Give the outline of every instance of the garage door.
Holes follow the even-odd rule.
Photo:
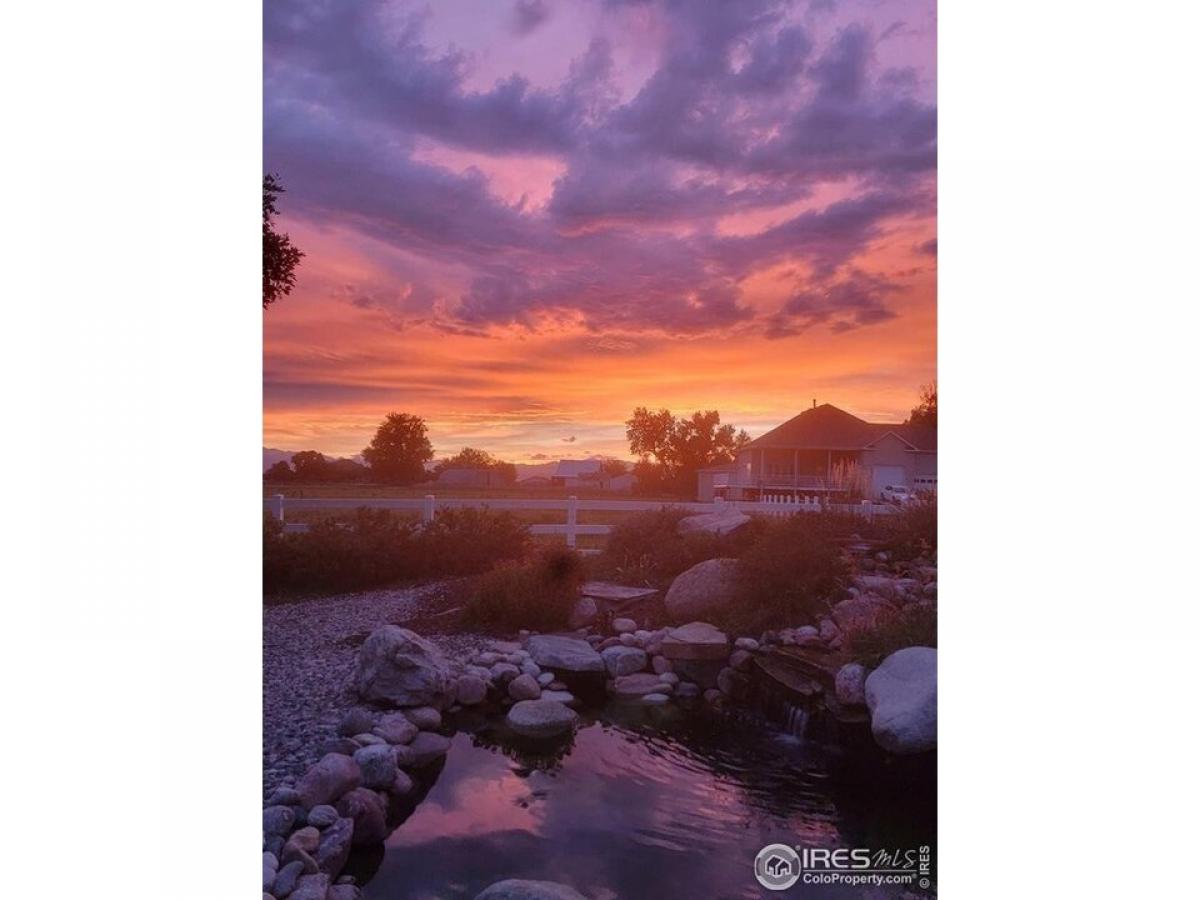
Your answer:
[[[904,466],[887,466],[877,465],[872,467],[872,473],[873,496],[877,498],[886,485],[907,485],[907,479]]]

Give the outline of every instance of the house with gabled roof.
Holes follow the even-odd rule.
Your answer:
[[[888,485],[904,485],[913,490],[937,490],[937,438],[935,426],[868,422],[829,404],[812,407],[747,444],[738,453],[734,464],[702,471],[698,480],[702,501],[720,497],[737,500],[785,499],[803,496],[858,495],[875,498]],[[713,496],[704,497],[707,488]]]

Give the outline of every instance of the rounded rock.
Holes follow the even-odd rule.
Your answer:
[[[359,707],[348,710],[342,717],[338,727],[338,735],[346,737],[352,737],[358,734],[371,731],[374,725],[374,717],[369,711]]]
[[[487,682],[473,674],[465,674],[458,678],[455,685],[455,695],[459,703],[465,706],[472,706],[483,702],[487,695]]]
[[[357,788],[348,793],[339,800],[337,808],[342,817],[353,820],[353,830],[352,845],[357,846],[379,843],[387,836],[386,809],[378,794],[366,788]]]
[[[322,830],[337,822],[338,814],[336,810],[333,806],[323,804],[315,807],[308,813],[307,820],[308,824]]]
[[[608,648],[601,652],[608,674],[614,678],[643,670],[647,664],[647,656],[643,650],[633,647],[618,646]]]
[[[524,880],[520,879],[508,879],[492,884],[476,896],[475,900],[587,900],[584,896],[570,887],[556,882]]]
[[[263,832],[268,835],[281,835],[286,836],[290,831],[295,820],[295,811],[289,806],[276,805],[268,807],[263,810]]]
[[[435,732],[421,731],[407,747],[411,752],[412,765],[422,766],[433,762],[445,755],[449,750],[451,743],[449,739]]]
[[[421,730],[434,730],[441,727],[442,719],[441,713],[435,708],[428,706],[422,706],[404,710],[404,714],[412,724]]]
[[[395,777],[396,767],[396,760],[392,746],[385,744],[364,747],[355,753],[353,759],[357,763],[362,774],[362,784],[367,787],[374,788],[384,788],[389,786]]]
[[[381,717],[373,732],[389,744],[407,744],[417,733],[419,729],[405,716],[401,713],[393,713]]]
[[[537,699],[541,693],[541,688],[535,678],[529,674],[521,674],[508,683],[508,695],[517,701]]]
[[[574,712],[562,703],[552,700],[522,700],[514,704],[507,714],[507,721],[512,730],[527,737],[549,737],[568,732],[574,728],[577,716]]]

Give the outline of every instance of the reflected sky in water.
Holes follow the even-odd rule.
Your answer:
[[[866,839],[917,840],[908,823],[888,823],[889,810],[871,809],[871,799],[840,802],[824,757],[809,744],[733,723],[685,714],[671,707],[607,712],[602,720],[586,720],[570,741],[548,748],[524,746],[500,726],[456,735],[445,766],[420,806],[389,838],[377,871],[363,887],[368,900],[471,898],[490,883],[506,878],[544,879],[570,884],[590,898],[747,898],[765,895],[752,876],[752,857],[768,842],[845,847]],[[802,896],[867,896],[844,888],[822,890],[807,887]],[[919,825],[920,841],[932,841],[932,822]]]

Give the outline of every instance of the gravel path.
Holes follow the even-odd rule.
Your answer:
[[[264,797],[283,781],[297,778],[308,766],[319,759],[321,745],[334,735],[343,711],[356,703],[350,686],[359,646],[374,628],[385,623],[407,624],[415,619],[425,619],[445,603],[445,583],[437,582],[416,587],[349,594],[263,608],[263,775]],[[438,634],[417,626],[417,631],[438,645],[450,659],[460,659],[476,651],[486,639],[472,634]]]

